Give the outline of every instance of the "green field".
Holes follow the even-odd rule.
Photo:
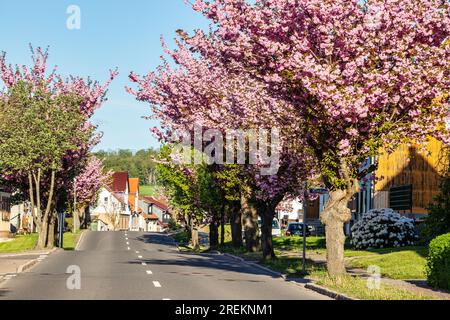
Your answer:
[[[151,196],[155,197],[159,196],[158,187],[156,186],[151,186],[145,185],[147,186],[141,186],[139,187],[140,195],[145,196]]]

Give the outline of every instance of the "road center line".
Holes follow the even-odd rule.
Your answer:
[[[130,250],[130,247],[128,247],[127,250]]]
[[[150,270],[148,270],[145,272],[149,275],[152,275],[154,273]]]
[[[136,254],[139,254],[141,252],[137,251],[136,250]]]
[[[161,288],[162,287],[160,283],[157,281],[153,281],[153,285],[157,288]]]
[[[144,257],[140,255],[140,256],[137,257],[140,259],[142,259]]]
[[[147,263],[146,262],[142,262],[142,266],[147,266]]]

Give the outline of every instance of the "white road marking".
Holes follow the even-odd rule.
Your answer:
[[[142,266],[147,266],[147,263],[146,262],[142,262]]]
[[[144,257],[140,255],[140,256],[137,257],[140,259],[142,259]]]
[[[154,273],[152,271],[148,270],[146,272],[148,275],[152,275]]]
[[[136,254],[139,254],[141,252],[137,251],[136,250]]]
[[[164,301],[170,301],[172,299],[166,298],[161,299]]]
[[[129,242],[126,242],[127,245],[129,245]]]
[[[130,250],[130,247],[128,247],[127,250]]]
[[[160,283],[157,281],[153,281],[153,285],[157,288],[161,288],[162,287]]]

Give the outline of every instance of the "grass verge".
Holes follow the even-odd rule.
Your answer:
[[[0,253],[21,253],[35,249],[38,239],[38,233],[34,233],[29,235],[18,235],[11,241],[3,243],[0,243]],[[63,249],[69,251],[75,250],[75,248],[82,233],[87,230],[81,230],[75,234],[71,232],[64,233],[64,243]]]
[[[38,235],[36,234],[31,234],[29,235],[19,235],[14,238],[14,240],[2,243],[0,243],[0,253],[19,253],[31,250],[35,247],[38,239]]]
[[[77,233],[69,232],[64,233],[63,249],[67,251],[74,251],[81,236],[81,234],[85,232],[87,230],[79,230]]]

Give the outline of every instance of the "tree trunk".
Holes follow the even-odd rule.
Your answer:
[[[225,204],[222,204],[221,211],[221,237],[220,242],[223,247],[225,243],[225,209]]]
[[[210,247],[211,249],[215,249],[218,247],[219,243],[219,230],[218,224],[216,220],[213,220],[210,225],[210,233],[209,237],[210,243]]]
[[[74,233],[78,232],[80,224],[80,218],[79,211],[78,209],[74,209],[73,212],[73,233]]]
[[[275,216],[275,212],[274,207],[265,203],[258,204],[258,212],[260,217],[262,221],[261,230],[261,245],[263,253],[263,260],[269,260],[275,258],[275,254],[273,246],[273,239],[272,234],[273,220]]]
[[[247,251],[251,252],[255,252],[259,250],[258,227],[258,216],[257,211],[253,203],[249,199],[247,194],[243,193],[241,200],[241,204],[242,214],[244,218],[244,230],[245,242]]]
[[[230,205],[230,217],[232,240],[232,244],[234,248],[240,248],[243,246],[242,231],[242,218],[241,207],[239,202],[235,202],[231,204]]]
[[[330,192],[330,198],[325,207],[325,209],[321,216],[321,222],[325,225],[326,231],[327,259],[327,265],[328,273],[333,276],[345,275],[346,271],[344,257],[345,236],[344,231],[344,224],[351,220],[351,211],[348,207],[348,204],[356,189],[349,188],[348,190],[338,190]]]
[[[48,236],[48,222],[44,220],[43,222],[42,220],[38,228],[38,240],[37,244],[36,249],[41,250],[45,249],[47,244]]]
[[[56,243],[55,237],[56,231],[56,215],[55,217],[53,213],[52,216],[48,225],[48,232],[46,248],[51,249],[53,249]]]
[[[197,223],[195,218],[191,218],[191,243],[194,250],[198,250],[200,249],[199,236],[199,227]]]

